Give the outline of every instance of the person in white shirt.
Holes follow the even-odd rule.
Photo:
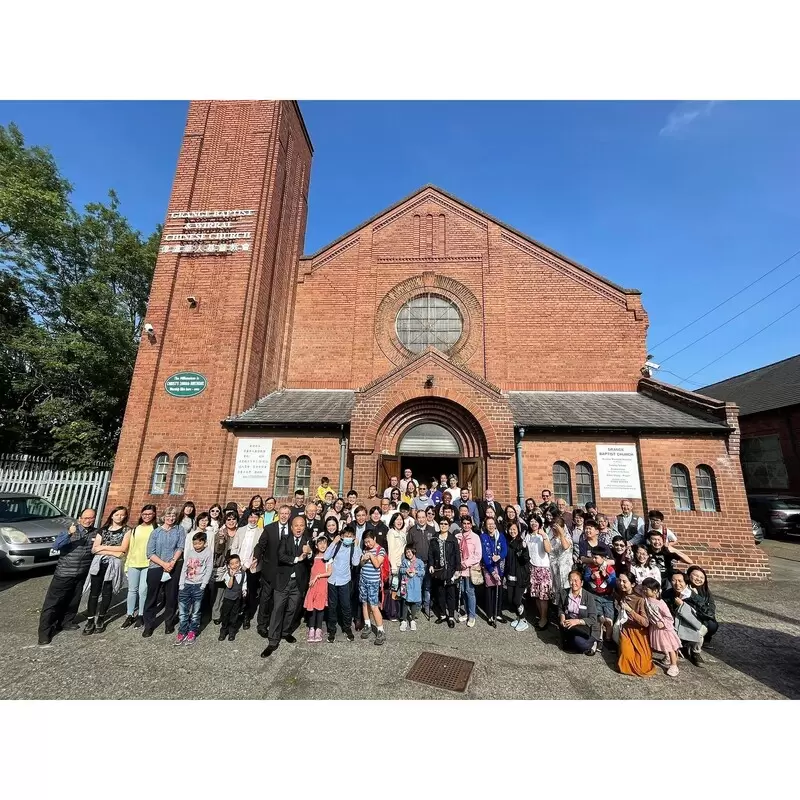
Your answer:
[[[648,512],[648,523],[647,536],[649,536],[651,531],[666,532],[666,542],[677,542],[677,535],[664,525],[664,516],[661,511],[654,509]]]
[[[258,596],[260,581],[261,566],[254,554],[254,548],[258,542],[263,529],[258,525],[259,513],[251,508],[246,526],[240,527],[237,531],[231,543],[230,553],[239,556],[242,570],[246,579],[246,596],[244,601],[242,628],[249,629],[253,618],[258,608]]]
[[[383,497],[389,499],[391,496],[391,492],[393,488],[399,488],[398,482],[398,478],[395,476],[390,476],[390,485],[385,489],[383,493]]]
[[[404,477],[400,480],[399,485],[402,494],[406,494],[406,489],[408,482],[412,480],[412,470],[407,467],[404,471]]]

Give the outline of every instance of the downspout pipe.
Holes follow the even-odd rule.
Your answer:
[[[516,469],[517,485],[518,503],[520,507],[524,509],[524,481],[523,468],[522,441],[525,434],[525,430],[522,426],[517,429],[518,435],[516,439],[515,447],[516,451]]]
[[[344,434],[344,424],[341,427],[340,452],[339,479],[338,480],[338,490],[339,496],[344,496],[344,479],[345,467],[347,455],[348,441]]]

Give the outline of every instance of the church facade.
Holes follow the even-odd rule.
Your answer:
[[[718,578],[766,577],[768,563],[753,541],[740,464],[737,406],[676,388],[649,377],[645,368],[647,319],[639,290],[622,288],[435,186],[424,186],[314,254],[302,255],[313,147],[297,103],[284,101],[191,102],[110,490],[109,505],[177,504],[192,499],[199,509],[233,500],[245,504],[255,493],[287,500],[298,487],[313,495],[323,475],[342,493],[354,487],[361,497],[409,467],[421,481],[451,473],[479,499],[488,488],[504,503],[539,495],[545,487],[575,506],[592,499],[608,515],[619,513],[620,499],[630,496],[638,513],[658,507],[686,552]],[[570,324],[576,313],[597,323],[580,328]]]

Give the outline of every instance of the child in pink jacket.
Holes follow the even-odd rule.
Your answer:
[[[476,621],[476,606],[475,585],[472,579],[472,572],[481,575],[479,566],[482,554],[480,537],[473,530],[473,521],[469,516],[461,519],[461,530],[456,534],[461,556],[461,575],[459,583],[459,588],[457,614],[459,622],[467,622],[467,627],[474,628]],[[462,598],[465,598],[466,614],[461,613]]]

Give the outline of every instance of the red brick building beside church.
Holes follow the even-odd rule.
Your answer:
[[[191,499],[201,508],[231,499],[245,504],[254,493],[288,498],[298,486],[314,493],[322,476],[365,497],[370,484],[384,485],[408,465],[421,479],[452,472],[479,497],[490,487],[503,502],[538,495],[546,486],[573,505],[594,498],[603,512],[617,514],[621,497],[635,495],[635,509],[661,508],[685,551],[719,577],[765,577],[767,560],[753,542],[739,459],[737,407],[643,377],[648,319],[638,290],[622,288],[438,188],[426,185],[312,255],[302,255],[313,147],[297,103],[282,101],[191,102],[110,490],[109,504],[176,503]],[[571,322],[576,311],[598,322],[582,334]]]

